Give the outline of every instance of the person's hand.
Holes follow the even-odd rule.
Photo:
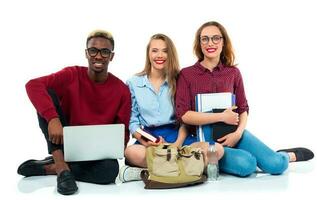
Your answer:
[[[163,137],[159,136],[159,141],[157,142],[147,141],[147,146],[159,146],[161,144],[166,143],[166,142]]]
[[[221,143],[224,146],[230,147],[234,147],[239,141],[241,138],[242,134],[236,131],[226,135],[225,136],[218,139],[217,138],[217,142]]]
[[[49,140],[54,144],[62,144],[63,142],[63,128],[61,123],[59,119],[60,118],[54,118],[50,120],[48,124],[48,130]]]
[[[137,132],[136,131],[133,135],[134,139],[135,137],[139,143],[146,147],[148,146],[147,141],[144,139],[143,138],[141,134]]]
[[[159,137],[159,141],[157,143],[143,139],[142,135],[140,133],[136,132],[132,135],[138,140],[138,142],[141,144],[146,147],[151,146],[157,146],[163,143],[165,143],[165,141],[160,135]]]
[[[234,106],[230,108],[228,108],[224,111],[223,111],[222,115],[223,113],[223,119],[222,121],[227,124],[234,125],[238,125],[239,121],[239,114],[235,112],[232,111],[238,107]]]

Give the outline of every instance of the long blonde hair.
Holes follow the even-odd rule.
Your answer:
[[[198,59],[199,63],[200,62],[204,59],[204,55],[201,49],[200,40],[201,33],[204,28],[209,26],[213,26],[217,27],[220,31],[222,35],[223,39],[223,49],[221,53],[220,58],[221,63],[227,66],[234,66],[235,64],[235,57],[231,41],[229,37],[225,28],[219,23],[215,21],[209,21],[200,26],[196,33],[193,48],[194,53]]]
[[[176,83],[178,75],[180,70],[179,68],[179,64],[177,52],[174,44],[171,39],[167,36],[159,33],[160,34],[156,34],[151,37],[146,49],[146,56],[145,67],[140,73],[136,74],[140,76],[144,75],[148,75],[149,77],[151,70],[151,63],[149,57],[150,44],[152,40],[160,40],[164,41],[167,47],[167,66],[165,69],[165,77],[167,80],[170,89],[171,99],[173,104],[174,102],[174,98],[176,90]]]

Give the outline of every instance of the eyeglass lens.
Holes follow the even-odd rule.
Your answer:
[[[207,44],[210,42],[208,41],[212,41],[214,44],[218,44],[221,40],[223,37],[219,35],[214,35],[212,36],[201,36],[201,43],[203,44]]]
[[[100,51],[101,56],[105,58],[109,57],[109,55],[110,55],[112,51],[106,48],[100,49],[93,47],[87,49],[89,55],[93,57],[95,57]]]

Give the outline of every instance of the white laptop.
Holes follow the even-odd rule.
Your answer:
[[[69,162],[74,161],[88,161],[106,159],[114,159],[123,158],[124,154],[124,124],[109,124],[107,125],[98,125],[76,126],[68,126],[63,128],[64,152],[64,159]]]

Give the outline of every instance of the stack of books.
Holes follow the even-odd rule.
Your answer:
[[[208,112],[217,113],[222,112],[226,109],[235,106],[235,95],[231,93],[226,92],[224,93],[211,93],[197,94],[195,98],[195,104],[197,112]],[[228,134],[233,132],[237,129],[237,125],[231,125],[221,122],[216,123],[197,126],[196,130],[197,136],[198,141],[207,142],[213,144],[218,139]]]

